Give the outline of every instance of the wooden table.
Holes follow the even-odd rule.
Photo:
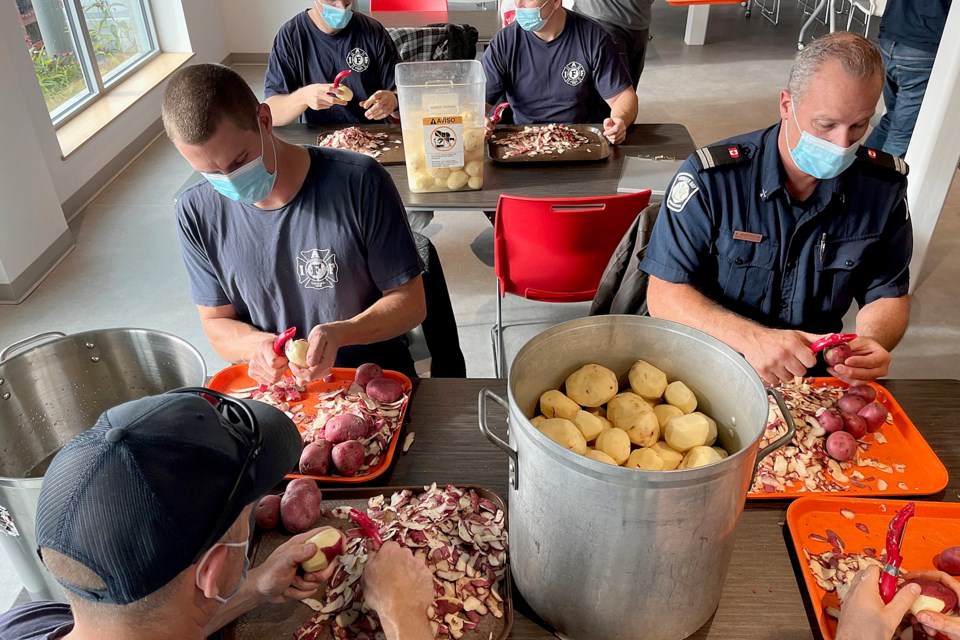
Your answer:
[[[797,640],[820,636],[817,624],[809,614],[809,604],[796,561],[788,550],[784,524],[787,501],[747,503],[718,611],[711,620],[692,637],[737,640]],[[416,433],[415,442],[407,454],[399,456],[392,469],[378,479],[377,485],[393,486],[441,483],[486,485],[507,499],[507,458],[480,434],[477,423],[477,393],[484,387],[505,395],[504,380],[469,379],[461,380],[423,379],[415,391],[410,406],[410,419],[407,429]],[[960,448],[956,444],[960,411],[960,380],[898,380],[885,383],[952,474],[947,490],[928,499],[954,501],[960,500]],[[513,594],[516,610],[511,639],[553,638],[552,634],[531,612],[518,593]],[[496,431],[499,408],[491,404],[491,417]]]

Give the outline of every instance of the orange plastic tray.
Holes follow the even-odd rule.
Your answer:
[[[336,475],[304,475],[292,472],[285,477],[289,479],[306,477],[321,482],[345,484],[355,484],[367,482],[380,476],[388,469],[395,455],[402,429],[397,427],[386,451],[377,464],[366,472],[352,477],[347,477]],[[317,381],[308,383],[301,399],[305,410],[316,411],[320,395],[337,389],[349,387],[354,378],[356,370],[352,368],[333,368],[331,372],[335,379],[331,382]],[[231,393],[257,386],[258,383],[249,377],[246,363],[231,365],[218,372],[211,379],[207,387],[226,393]],[[399,420],[401,427],[404,423],[412,389],[412,384],[409,378],[401,373],[385,369],[384,376],[400,383],[407,398],[401,409]]]
[[[875,443],[872,435],[865,436],[871,447],[864,455],[889,466],[900,464],[905,466],[904,472],[888,474],[873,467],[854,465],[851,470],[859,470],[866,477],[874,477],[873,481],[862,480],[863,489],[850,484],[846,490],[825,493],[806,490],[801,485],[781,493],[749,492],[748,499],[759,500],[777,500],[792,499],[809,495],[868,495],[874,497],[932,495],[945,488],[949,478],[947,470],[896,400],[884,387],[875,383],[869,383],[878,391],[878,399],[889,409],[893,424],[887,423],[880,429],[887,441],[884,445]],[[849,386],[835,378],[814,378],[813,386],[834,386],[845,390]],[[881,491],[878,486],[879,479],[888,482],[886,490]],[[901,481],[907,485],[906,490],[897,486]]]
[[[824,496],[808,496],[797,500],[790,505],[787,512],[787,521],[793,544],[796,549],[804,581],[821,630],[826,640],[834,640],[838,622],[826,613],[826,608],[840,606],[835,592],[827,593],[819,586],[811,573],[803,552],[804,548],[815,554],[830,550],[831,544],[809,539],[810,534],[825,535],[827,529],[833,530],[843,541],[847,553],[860,553],[864,547],[874,547],[878,554],[885,548],[885,536],[891,518],[907,501]],[[901,548],[904,570],[934,570],[933,557],[946,548],[955,545],[960,537],[960,504],[954,503],[916,501],[916,515],[908,521]],[[839,512],[846,508],[855,514],[854,519],[848,520]],[[867,526],[869,534],[864,533],[855,527],[858,522]]]

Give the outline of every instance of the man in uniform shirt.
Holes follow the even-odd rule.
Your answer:
[[[559,0],[517,0],[516,21],[502,30],[493,38],[482,59],[487,80],[486,99],[489,106],[508,101],[516,124],[541,123],[603,123],[604,135],[616,145],[624,140],[627,127],[636,120],[638,100],[630,78],[609,35],[596,23],[576,13],[567,11]]]
[[[270,105],[276,126],[296,121],[313,124],[367,123],[382,120],[397,111],[398,105],[394,75],[395,66],[401,61],[395,44],[383,26],[368,16],[352,12],[353,0],[314,0],[314,6],[285,23],[274,40],[264,82],[266,103]],[[348,102],[334,96],[332,86],[335,77],[346,69],[352,73],[340,83],[353,90],[354,98]]]
[[[652,14],[652,0],[577,0],[574,10],[598,22],[609,33],[620,56],[631,77],[634,87],[638,87],[644,66]]]
[[[177,203],[178,232],[193,297],[212,348],[228,362],[249,362],[250,376],[265,385],[278,381],[289,362],[272,351],[275,336],[289,327],[297,327],[297,337],[309,339],[308,368],[289,365],[299,380],[312,380],[323,376],[331,366],[355,367],[368,361],[415,376],[412,359],[402,336],[426,317],[421,262],[406,221],[402,201],[388,174],[374,159],[348,151],[292,145],[274,137],[270,106],[259,103],[243,79],[229,68],[218,65],[196,65],[177,72],[168,83],[163,100],[163,121],[169,137],[195,170],[202,172],[206,180],[185,191]]]
[[[883,84],[883,65],[875,46],[857,34],[841,32],[821,37],[797,55],[787,89],[780,93],[780,122],[767,129],[734,138],[691,155],[680,168],[664,202],[640,268],[650,275],[648,302],[650,315],[676,320],[705,331],[737,349],[769,384],[803,375],[818,362],[809,345],[820,336],[841,330],[843,317],[855,299],[859,306],[852,357],[829,371],[849,382],[867,381],[887,374],[891,351],[905,332],[909,316],[908,267],[912,251],[912,231],[905,197],[907,168],[899,158],[857,145],[865,135]]]

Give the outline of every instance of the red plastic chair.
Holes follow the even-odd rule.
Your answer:
[[[497,283],[497,319],[491,335],[497,377],[501,376],[506,368],[503,337],[502,298],[507,292],[530,300],[548,302],[579,302],[593,299],[609,259],[634,220],[649,205],[651,190],[644,190],[637,193],[611,196],[543,199],[500,195],[495,218],[494,267]]]
[[[417,11],[446,12],[448,8],[447,0],[371,0],[370,12],[385,11]]]

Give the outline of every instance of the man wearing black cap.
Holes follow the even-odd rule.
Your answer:
[[[106,411],[92,429],[70,441],[54,459],[44,478],[38,503],[36,528],[39,551],[46,567],[63,587],[71,605],[35,601],[0,616],[0,640],[201,639],[258,605],[311,597],[335,569],[335,562],[323,572],[298,575],[298,566],[317,551],[307,540],[320,529],[292,537],[252,571],[245,552],[250,538],[255,503],[284,477],[300,457],[301,445],[297,429],[283,413],[263,403],[220,397],[216,407],[193,389],[133,401]],[[387,576],[397,585],[374,584],[371,590],[383,592],[381,616],[425,624],[428,604],[405,595],[419,591],[395,581],[400,574],[417,583],[429,580],[429,571],[408,552],[385,547],[374,561],[393,565],[364,578]]]

